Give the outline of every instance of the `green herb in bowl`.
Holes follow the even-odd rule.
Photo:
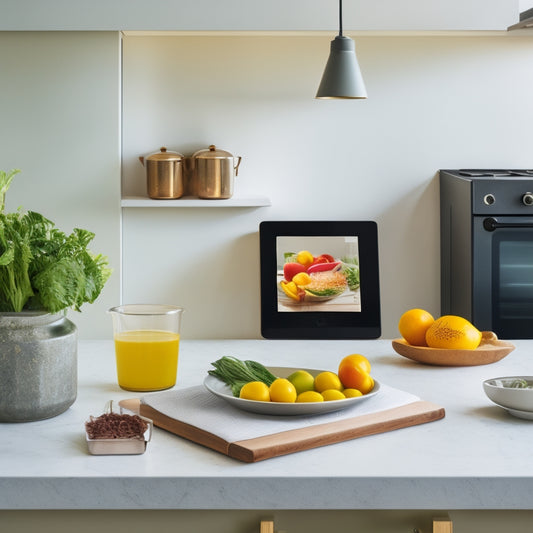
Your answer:
[[[253,381],[260,381],[269,386],[277,378],[270,371],[258,362],[248,360],[243,361],[231,356],[225,356],[211,364],[216,369],[207,371],[209,374],[219,379],[228,385],[231,389],[234,396],[239,397],[240,389],[247,383]]]

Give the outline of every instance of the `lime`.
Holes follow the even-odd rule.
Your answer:
[[[308,371],[302,370],[298,370],[289,375],[287,379],[293,384],[296,389],[297,394],[307,391],[314,391],[314,378]]]

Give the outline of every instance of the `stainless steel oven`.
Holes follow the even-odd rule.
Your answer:
[[[459,315],[469,319],[478,329],[494,331],[501,339],[518,338],[533,338],[533,170],[504,170],[467,169],[463,170],[440,170],[441,261],[441,313]]]

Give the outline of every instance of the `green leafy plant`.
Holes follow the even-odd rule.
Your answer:
[[[69,236],[56,228],[54,223],[40,214],[32,211],[11,213],[4,213],[4,197],[13,178],[19,171],[16,169],[8,173],[0,171],[0,311],[10,311],[19,312],[26,309],[38,309],[54,313],[70,308],[79,311],[82,304],[95,302],[111,273],[107,258],[101,254],[95,255],[87,248],[95,234],[87,230],[76,228]]]
[[[268,369],[258,362],[250,360],[243,361],[233,356],[223,356],[222,358],[212,363],[214,370],[208,370],[208,374],[220,379],[230,387],[234,396],[239,397],[241,388],[247,383],[254,381],[261,381],[269,387],[276,378]]]

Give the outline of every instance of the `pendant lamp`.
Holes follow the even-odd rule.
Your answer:
[[[331,43],[330,54],[316,96],[317,99],[363,99],[367,98],[366,88],[360,71],[355,52],[355,43],[350,37],[343,36],[342,19],[342,0],[339,0],[339,33]]]

